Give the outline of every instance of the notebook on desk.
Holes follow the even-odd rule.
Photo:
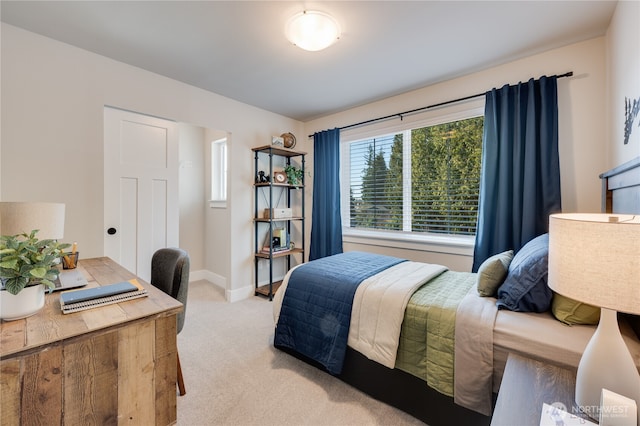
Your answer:
[[[89,283],[87,280],[79,269],[69,269],[65,270],[61,270],[58,279],[54,280],[55,287],[51,291],[58,291],[71,289],[85,286]]]
[[[138,283],[136,279],[131,280],[108,285],[62,293],[60,296],[60,302],[61,308],[64,314],[72,313],[94,308],[122,302],[147,296],[147,291]]]

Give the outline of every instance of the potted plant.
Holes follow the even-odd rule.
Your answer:
[[[302,185],[303,181],[303,172],[301,169],[291,165],[286,165],[284,168],[284,172],[286,173],[288,182],[290,184],[297,187]]]
[[[19,319],[35,314],[44,306],[44,292],[46,286],[50,289],[55,287],[54,280],[59,276],[59,270],[56,266],[63,253],[63,249],[69,247],[69,244],[62,244],[50,239],[38,240],[36,236],[38,229],[28,233],[8,236],[0,236],[0,277],[2,281],[2,287],[0,291],[0,318],[7,320]]]

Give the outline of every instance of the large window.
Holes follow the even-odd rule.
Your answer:
[[[477,110],[475,115],[438,124],[398,131],[384,135],[351,141],[342,146],[349,151],[343,158],[343,191],[349,191],[348,211],[343,205],[343,226],[355,230],[371,230],[407,233],[422,235],[435,234],[471,236],[475,235],[478,205],[483,126],[483,116],[477,116]]]

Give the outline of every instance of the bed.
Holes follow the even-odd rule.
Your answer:
[[[507,290],[492,297],[480,297],[477,287],[477,274],[450,271],[439,265],[422,264],[384,256],[350,252],[333,259],[310,262],[290,270],[274,299],[274,316],[277,325],[273,343],[276,347],[323,369],[375,398],[394,406],[433,426],[444,424],[489,425],[494,398],[499,388],[508,353],[513,353],[572,369],[577,368],[582,352],[595,329],[594,325],[567,325],[558,320],[557,311],[538,302],[539,298],[532,296],[530,302],[536,312],[519,312],[497,309],[496,303],[512,303]],[[617,213],[640,213],[640,157],[601,175],[603,186],[603,211]],[[640,320],[628,315],[620,320],[621,332],[640,369]],[[545,245],[542,235],[528,252],[523,247],[519,262],[536,257],[536,248]],[[550,292],[545,283],[536,287],[540,293]],[[314,286],[317,291],[311,295],[300,292]],[[514,282],[511,269],[506,281]],[[321,318],[315,326],[309,318]],[[343,271],[356,271],[345,278]],[[426,330],[428,336],[425,342],[421,330]],[[522,268],[531,270],[531,262]]]

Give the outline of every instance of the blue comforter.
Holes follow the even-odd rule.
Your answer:
[[[333,374],[341,374],[346,351],[353,299],[358,285],[364,280],[388,268],[406,260],[405,259],[359,252],[348,252],[312,261],[297,268],[291,273],[279,316],[274,339],[274,346],[291,349],[317,362]]]

